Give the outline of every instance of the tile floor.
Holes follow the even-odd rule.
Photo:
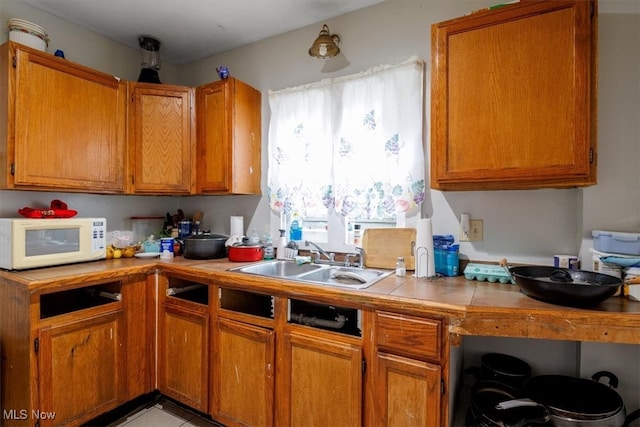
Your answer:
[[[152,400],[132,409],[129,413],[103,416],[88,423],[82,427],[225,427],[213,421],[209,418],[172,401],[162,396],[158,396]]]

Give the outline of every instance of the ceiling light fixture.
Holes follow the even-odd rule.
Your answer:
[[[322,28],[321,32],[308,51],[310,56],[322,59],[329,59],[335,57],[340,51],[338,46],[341,40],[337,34],[330,34],[328,26],[325,24]]]

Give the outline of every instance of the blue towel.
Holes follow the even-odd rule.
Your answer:
[[[640,266],[640,258],[627,258],[611,256],[600,257],[601,261],[607,264],[612,264],[617,265],[623,267],[629,267]]]

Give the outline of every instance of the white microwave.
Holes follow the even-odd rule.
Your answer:
[[[46,219],[0,218],[0,268],[8,270],[21,270],[33,268],[97,260],[106,258],[106,218],[84,218]]]

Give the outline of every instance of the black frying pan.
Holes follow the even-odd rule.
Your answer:
[[[550,412],[544,407],[536,402],[532,402],[523,406],[514,406],[507,409],[499,409],[498,404],[508,401],[512,401],[523,397],[522,393],[516,389],[508,385],[497,381],[489,380],[477,381],[472,387],[471,392],[471,412],[474,417],[474,422],[470,425],[479,426],[522,427],[547,422],[550,418]]]
[[[520,287],[523,293],[533,298],[551,303],[570,306],[586,306],[598,304],[616,293],[622,283],[621,279],[614,276],[587,271],[541,266],[519,266],[509,268],[510,273]]]

